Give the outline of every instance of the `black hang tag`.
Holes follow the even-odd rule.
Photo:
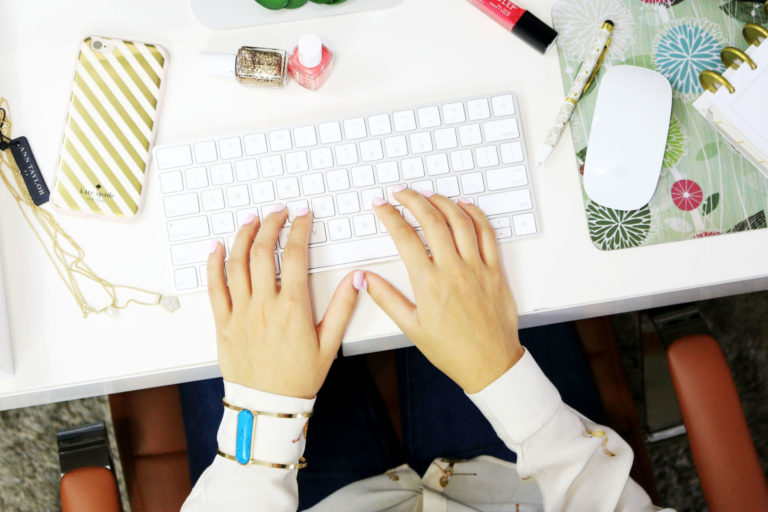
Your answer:
[[[37,163],[28,141],[26,137],[20,137],[10,141],[10,147],[11,151],[33,202],[37,207],[49,201],[50,192]]]

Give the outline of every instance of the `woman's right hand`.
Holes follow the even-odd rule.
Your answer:
[[[414,190],[402,188],[393,195],[413,214],[421,225],[431,253],[430,257],[416,232],[392,205],[382,199],[374,201],[374,210],[392,237],[407,268],[415,299],[415,304],[376,273],[366,272],[369,294],[432,363],[469,393],[478,392],[501,376],[521,358],[524,352],[518,337],[518,318],[515,304],[503,270],[495,232],[483,212],[469,201],[455,203],[446,197],[434,194],[420,194]]]

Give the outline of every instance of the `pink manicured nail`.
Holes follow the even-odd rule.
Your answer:
[[[250,224],[254,222],[256,220],[257,216],[251,213],[248,213],[243,220],[244,225]]]
[[[368,286],[367,281],[365,278],[365,273],[360,270],[355,272],[353,279],[353,287],[357,290],[367,290]]]
[[[387,202],[384,198],[378,197],[374,198],[373,197],[372,204],[375,206],[381,206],[387,203]]]
[[[435,195],[435,192],[427,190],[425,190],[421,192],[424,197],[429,198],[430,198]]]
[[[460,203],[468,205],[469,204],[473,204],[471,200],[463,197],[460,197],[458,200]]]
[[[392,186],[392,192],[394,193],[398,193],[404,191],[407,187],[404,185],[399,184],[401,185]]]
[[[217,240],[213,240],[215,241],[212,241],[209,248],[209,252],[212,254],[216,251],[219,246],[219,242]]]
[[[301,208],[295,212],[297,217],[301,217],[305,216],[309,213],[309,209],[307,208]]]
[[[286,205],[281,203],[274,206],[272,210],[273,213],[276,213],[284,211],[286,209]]]

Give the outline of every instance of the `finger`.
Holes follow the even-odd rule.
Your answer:
[[[296,213],[282,257],[281,290],[289,290],[293,293],[300,293],[308,297],[308,246],[310,234],[312,227],[312,215],[306,207],[296,212]]]
[[[208,292],[216,325],[222,325],[231,311],[231,299],[229,290],[227,286],[226,277],[224,269],[224,265],[225,253],[223,245],[217,241],[213,241],[211,247],[211,253],[207,261]]]
[[[285,205],[281,204],[275,206],[270,214],[263,220],[262,225],[251,246],[250,255],[251,283],[252,289],[260,293],[277,292],[275,258],[275,250],[280,230],[286,221],[288,213]]]
[[[393,240],[408,270],[410,276],[415,276],[414,272],[418,272],[430,266],[431,262],[423,244],[411,225],[407,223],[396,209],[392,205],[381,198],[377,198],[373,200],[373,209],[377,216],[385,226],[387,231]]]
[[[448,261],[458,256],[447,222],[443,214],[420,193],[410,189],[400,189],[394,188],[393,192],[395,196],[413,215],[419,222],[422,227],[433,258],[437,263],[441,260]]]
[[[418,322],[416,306],[398,290],[386,280],[377,274],[365,271],[365,280],[367,283],[367,292],[378,306],[395,322],[406,335],[410,337],[409,333],[413,333],[418,326]]]
[[[447,221],[453,236],[455,246],[459,254],[465,261],[472,262],[482,262],[478,245],[478,240],[473,220],[470,216],[455,203],[445,196],[429,193],[423,194],[443,215]]]
[[[254,215],[250,214],[244,219],[244,223],[238,232],[232,245],[226,266],[228,283],[233,302],[246,301],[250,298],[251,290],[251,283],[249,263],[249,251],[260,225],[260,220]]]
[[[359,291],[367,287],[363,271],[356,271],[346,275],[337,288],[330,302],[323,318],[317,327],[317,332],[321,353],[331,358],[337,353],[357,302]]]
[[[473,204],[468,199],[460,198],[458,204],[472,219],[474,224],[481,256],[488,266],[497,269],[501,269],[501,259],[495,230],[493,228],[482,210]]]

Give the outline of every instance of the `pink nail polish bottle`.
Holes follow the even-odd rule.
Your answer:
[[[323,44],[318,36],[314,35],[306,35],[301,38],[288,63],[288,72],[299,84],[308,89],[314,91],[321,87],[325,83],[329,76],[332,68],[333,60],[333,53]]]

